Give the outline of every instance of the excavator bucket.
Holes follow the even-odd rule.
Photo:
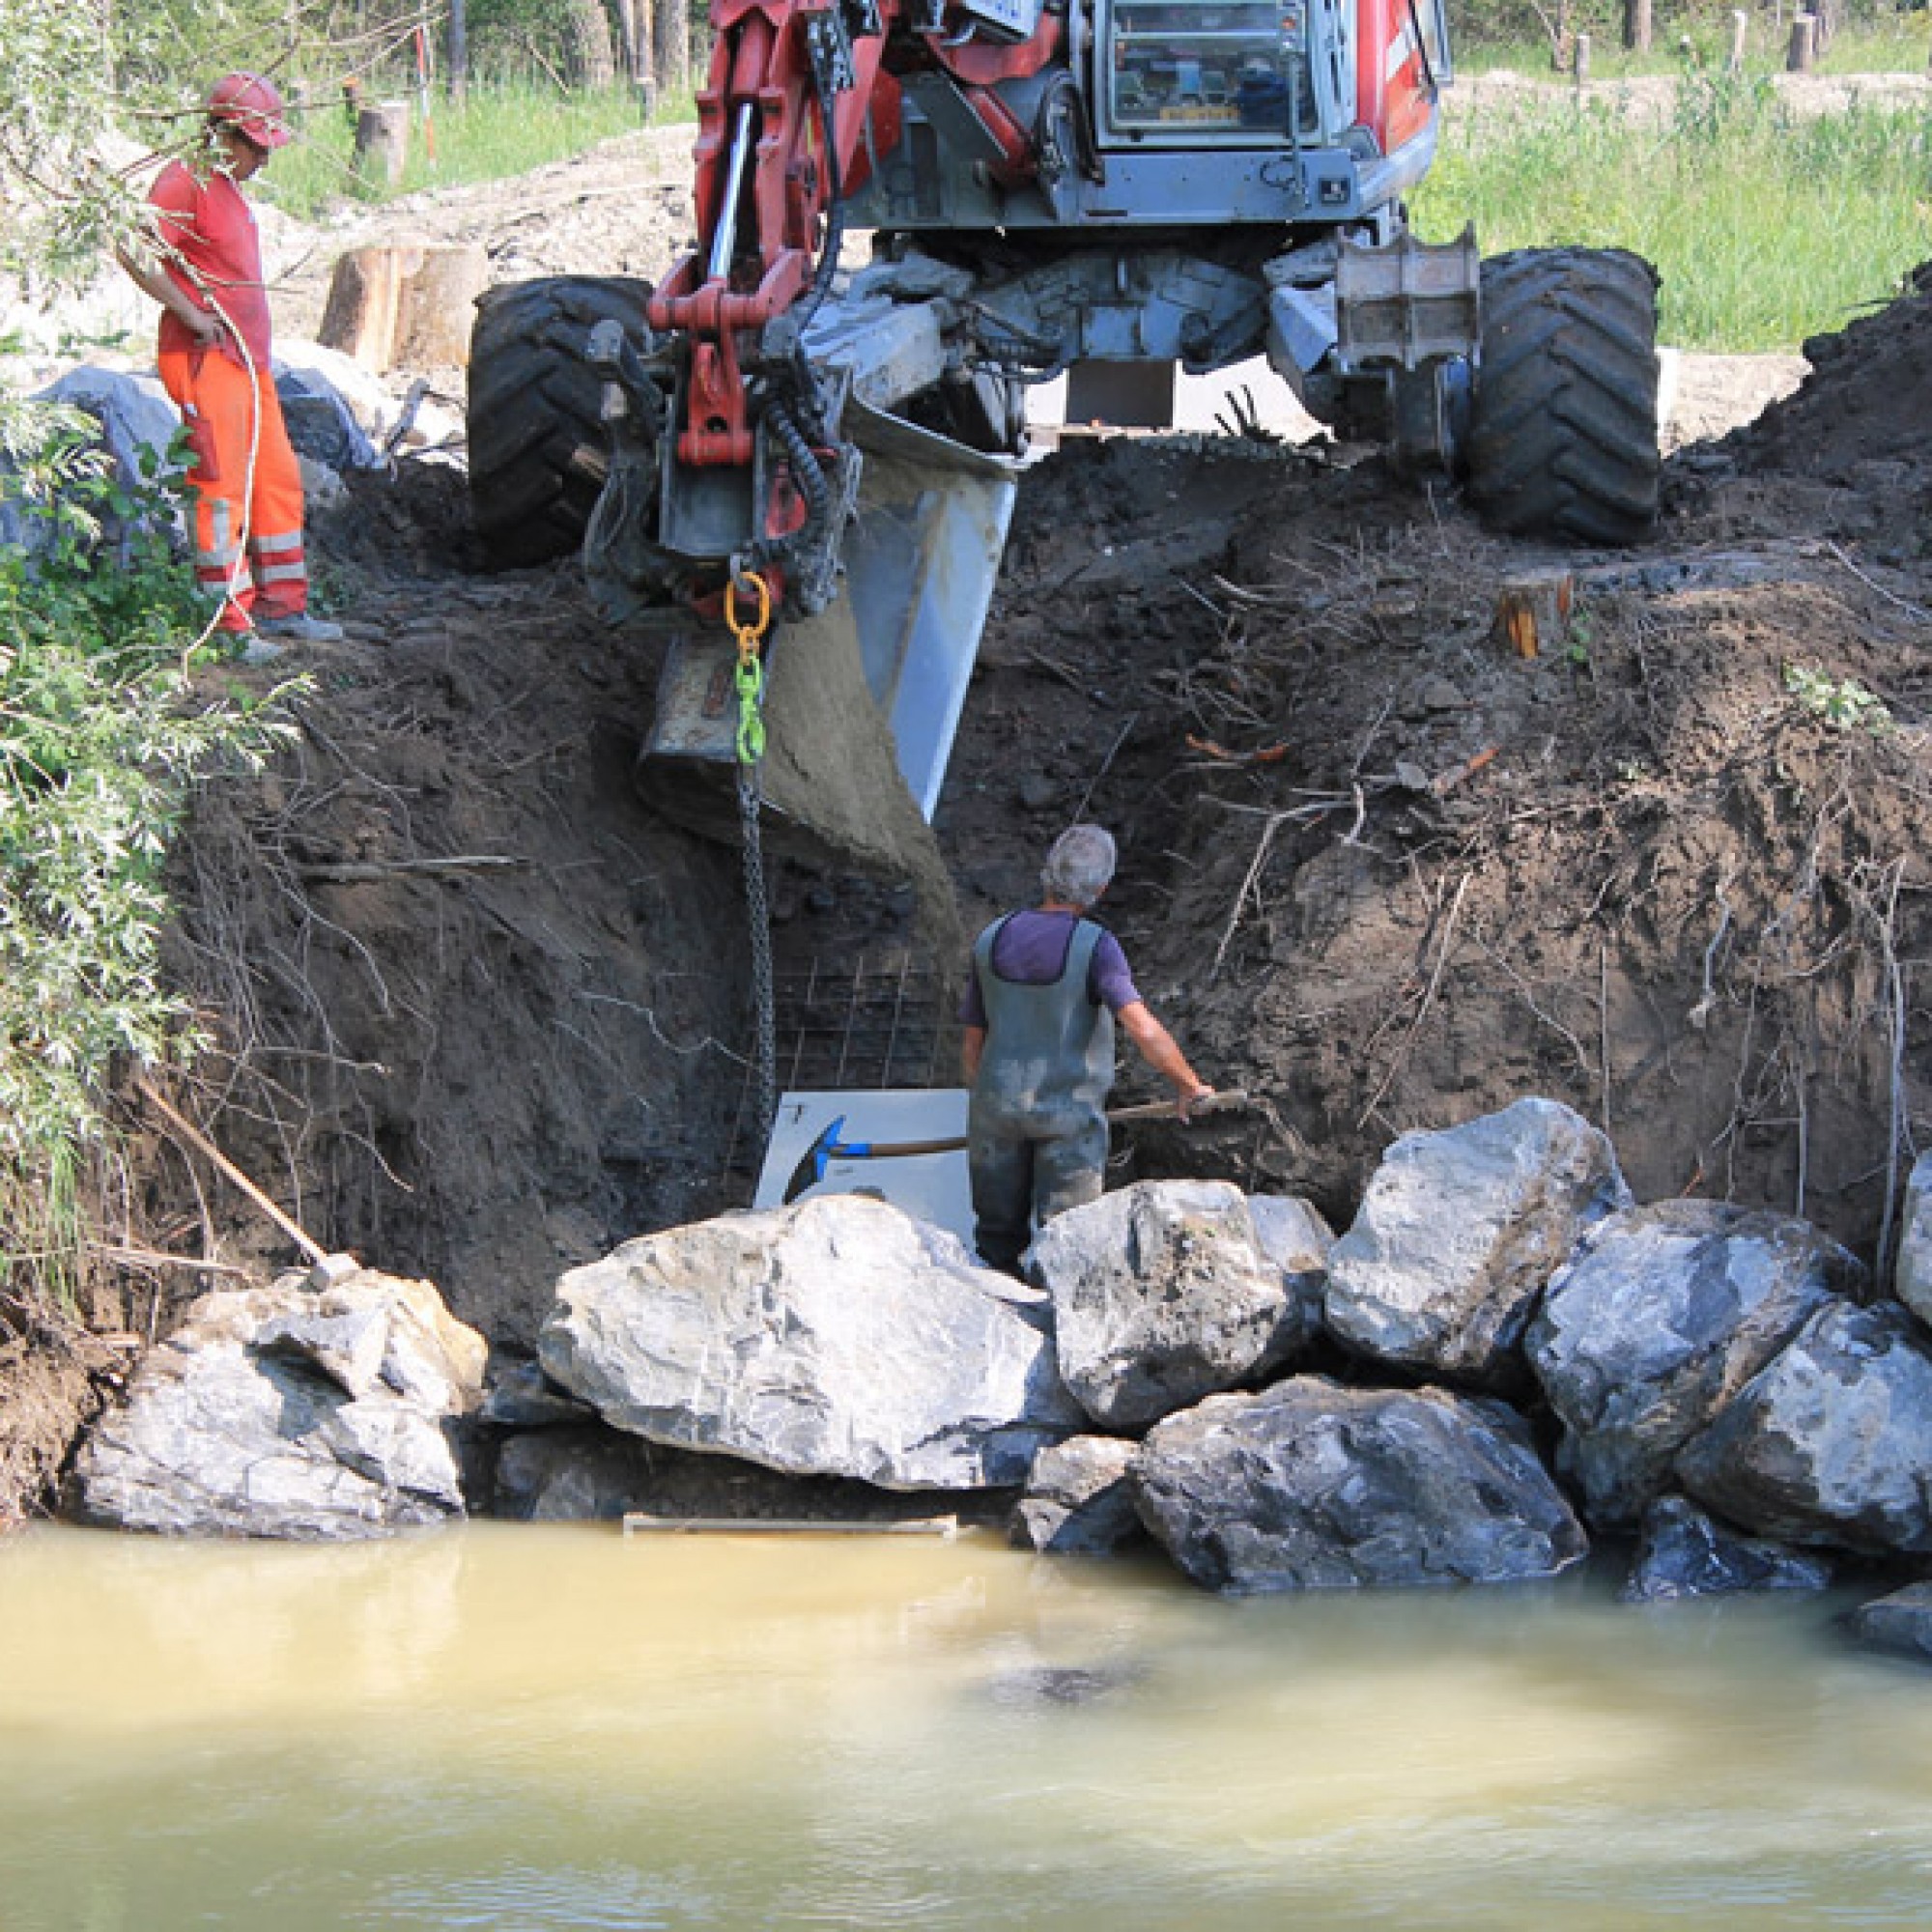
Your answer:
[[[778,625],[767,646],[767,752],[759,773],[768,841],[778,850],[902,879],[923,869],[926,824],[937,805],[1003,551],[1016,487],[1017,466],[852,401],[844,424],[864,455],[859,505],[843,545],[844,589],[825,612]],[[736,702],[731,676],[737,646],[725,626],[687,615],[673,619],[652,727],[640,755],[639,787],[659,810],[697,830],[735,838]]]

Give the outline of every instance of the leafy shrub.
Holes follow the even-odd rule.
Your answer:
[[[39,1297],[70,1298],[85,1234],[81,1176],[111,1142],[103,1105],[116,1066],[184,1058],[198,1044],[185,1005],[161,982],[157,947],[168,910],[161,875],[169,842],[199,775],[228,760],[255,763],[292,729],[274,699],[258,706],[206,693],[196,673],[208,660],[185,569],[171,555],[175,485],[156,477],[125,484],[67,412],[46,412],[36,422],[15,409],[0,436],[13,469],[3,487],[28,540],[0,546],[0,1287]]]

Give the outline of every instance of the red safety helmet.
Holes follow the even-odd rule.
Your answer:
[[[285,109],[280,94],[268,80],[251,72],[236,71],[221,78],[210,91],[207,105],[211,120],[233,128],[263,150],[274,150],[288,143],[292,136],[284,119]]]

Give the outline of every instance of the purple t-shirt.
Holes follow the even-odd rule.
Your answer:
[[[1000,980],[1022,984],[1049,984],[1061,979],[1080,916],[1069,912],[1027,909],[1009,917],[993,943],[989,964]],[[1088,998],[1095,1005],[1104,1004],[1115,1013],[1140,999],[1122,947],[1113,934],[1104,930],[1093,952],[1088,979]],[[957,1015],[964,1026],[985,1029],[989,1025],[977,971],[971,971]]]

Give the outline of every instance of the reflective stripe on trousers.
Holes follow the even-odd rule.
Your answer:
[[[184,351],[161,354],[157,365],[164,387],[190,422],[195,460],[187,477],[194,489],[195,575],[199,588],[224,604],[218,626],[228,631],[248,629],[251,611],[266,616],[291,614],[306,608],[307,584],[302,541],[303,501],[298,464],[288,440],[280,403],[267,369],[251,374],[220,353]]]

